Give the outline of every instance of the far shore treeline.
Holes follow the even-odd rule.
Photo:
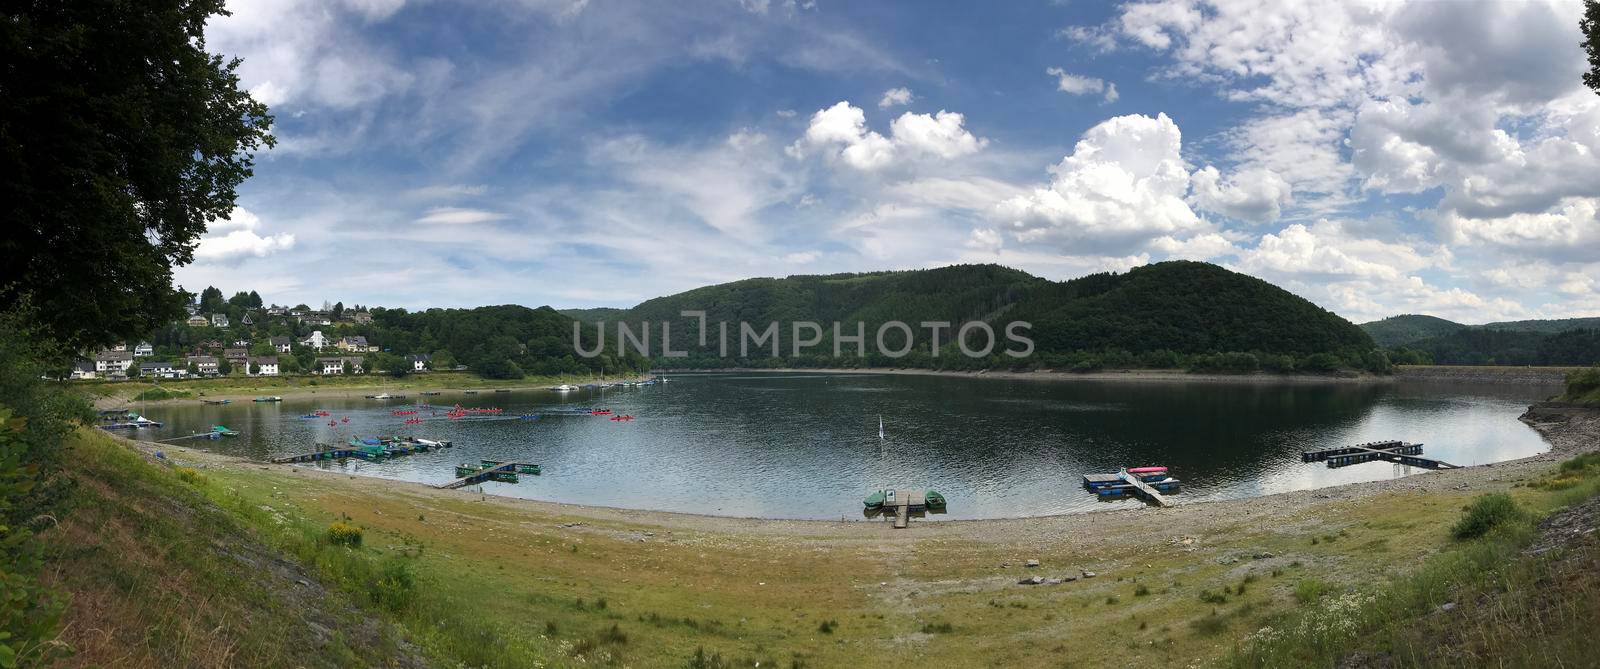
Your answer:
[[[330,349],[315,350],[302,342],[316,330],[330,342],[361,336],[371,347],[361,355],[366,373],[408,373],[414,356],[427,356],[429,369],[460,369],[491,379],[637,374],[652,369],[799,368],[913,368],[964,371],[984,370],[1089,372],[1104,369],[1169,369],[1213,373],[1328,373],[1353,370],[1384,374],[1397,364],[1591,365],[1600,360],[1600,318],[1468,326],[1426,316],[1401,316],[1358,326],[1266,281],[1201,262],[1173,261],[1057,282],[998,265],[960,265],[934,269],[747,279],[652,299],[631,308],[556,309],[508,305],[414,311],[338,303],[319,311],[334,322],[322,325],[293,315],[311,310],[304,304],[267,313],[260,294],[243,290],[224,300],[222,291],[208,286],[196,299],[197,313],[228,316],[228,327],[173,322],[149,334],[156,359],[178,362],[217,343],[249,342],[250,355],[277,355],[268,339],[289,337],[293,351],[277,357],[285,374],[314,372],[319,356],[352,354]],[[989,356],[962,355],[953,334],[962,323],[987,322],[997,342]],[[739,355],[739,323],[759,328],[778,322],[782,344],[774,357],[769,346],[752,346],[748,356]],[[788,327],[795,322],[821,323],[820,341],[793,355]],[[1006,325],[1023,321],[1034,350],[1026,356],[1007,355]],[[649,323],[648,355],[618,344],[618,324],[636,332]],[[902,330],[887,329],[883,343],[889,352],[911,347],[909,353],[895,358],[879,349],[875,332],[889,320],[910,324],[910,343]],[[831,325],[837,321],[846,335],[864,329],[864,344],[841,342],[836,356]],[[946,322],[937,356],[923,322]],[[661,343],[661,323],[669,324],[673,349],[686,357],[665,357]],[[718,324],[729,324],[728,355],[719,354]],[[683,311],[704,311],[708,338],[701,346],[699,316],[682,316]],[[600,356],[584,355],[603,341]],[[971,349],[983,349],[985,341],[971,341]]]

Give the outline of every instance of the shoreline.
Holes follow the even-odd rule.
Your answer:
[[[253,391],[229,386],[214,393],[201,389],[190,390],[183,387],[183,381],[161,385],[168,389],[192,392],[194,396],[156,400],[137,400],[123,392],[97,397],[92,402],[96,409],[130,408],[136,404],[147,406],[165,406],[211,400],[229,399],[236,403],[253,401],[254,397],[275,396],[284,399],[302,399],[314,397],[332,397],[342,399],[364,399],[367,393],[386,392],[405,396],[408,400],[422,392],[438,392],[444,394],[463,394],[469,392],[493,394],[497,391],[523,392],[536,391],[554,391],[555,385],[497,384],[449,387],[449,380],[446,385],[421,388],[396,388],[393,380],[388,383],[361,383],[320,386],[297,385],[293,386],[263,386]],[[643,381],[654,377],[653,372],[642,375],[614,377],[592,380],[585,383],[606,383]],[[270,377],[276,379],[317,380],[313,377]],[[135,393],[146,388],[129,388]]]
[[[1077,381],[1151,382],[1158,383],[1227,383],[1257,385],[1292,384],[1428,382],[1561,386],[1568,368],[1465,367],[1461,366],[1401,366],[1388,376],[1350,372],[1335,374],[1285,374],[1262,372],[1246,374],[1192,373],[1179,370],[1147,369],[1109,370],[1088,373],[1057,370],[1037,370],[1025,372],[994,370],[963,371],[910,368],[762,368],[739,367],[716,369],[653,369],[652,374],[703,375],[733,373],[800,373],[928,376],[956,378],[1015,380],[1046,382]]]
[[[1353,483],[1242,498],[1181,503],[1165,509],[1142,507],[1047,515],[983,519],[935,520],[924,518],[913,524],[914,532],[894,531],[881,520],[768,519],[589,505],[494,495],[465,489],[443,490],[419,482],[355,475],[344,472],[261,462],[194,448],[134,440],[114,434],[148,455],[159,450],[213,466],[257,469],[292,476],[304,475],[330,481],[342,477],[338,484],[351,493],[406,496],[439,500],[476,500],[513,513],[725,533],[844,539],[895,535],[915,538],[927,531],[985,541],[1002,541],[1044,533],[1065,540],[1061,533],[1110,531],[1129,522],[1171,524],[1165,531],[1184,532],[1194,524],[1213,526],[1288,517],[1322,506],[1390,493],[1443,490],[1464,491],[1502,488],[1501,481],[1525,477],[1579,453],[1600,449],[1600,409],[1572,407],[1537,403],[1519,417],[1551,445],[1550,450],[1528,457],[1449,470],[1429,471],[1393,479]]]

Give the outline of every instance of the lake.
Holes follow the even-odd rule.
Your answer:
[[[184,441],[179,444],[261,459],[313,451],[316,443],[342,444],[351,436],[394,434],[453,440],[456,447],[382,462],[321,463],[326,467],[372,476],[440,484],[453,478],[453,464],[488,459],[540,463],[545,473],[510,483],[483,483],[487,493],[559,502],[745,517],[812,519],[861,518],[861,498],[882,487],[935,488],[950,500],[947,518],[991,518],[1054,514],[1139,505],[1137,501],[1102,502],[1080,487],[1082,473],[1113,473],[1119,466],[1165,465],[1185,484],[1175,503],[1234,498],[1402,476],[1421,471],[1381,461],[1336,469],[1300,462],[1300,451],[1388,439],[1423,442],[1424,456],[1466,466],[1517,458],[1548,451],[1548,444],[1516,417],[1551,388],[1394,383],[1224,383],[1210,382],[1042,381],[881,374],[725,373],[671,375],[671,382],[645,387],[592,390],[458,393],[375,402],[347,392],[261,404],[151,406],[145,414],[167,426],[139,432],[143,440],[188,435],[220,423],[243,433],[234,439]],[[516,414],[600,406],[637,419],[547,415],[535,422],[516,420]],[[448,420],[443,412],[456,405],[503,408],[509,420]],[[421,409],[422,425],[406,425],[390,412],[421,400],[437,406]],[[315,409],[329,410],[334,422],[299,418]]]

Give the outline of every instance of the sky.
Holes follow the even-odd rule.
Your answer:
[[[1466,322],[1600,315],[1600,97],[1582,85],[1581,2],[1006,2],[1002,3],[790,1],[612,2],[601,0],[235,0],[205,31],[209,51],[242,58],[241,84],[273,109],[278,145],[261,154],[230,218],[215,221],[176,280],[187,289],[257,290],[268,302],[425,308],[487,305],[630,306],[648,298],[742,278],[998,263],[1057,280],[1171,259],[1205,260],[1274,282],[1355,322],[1420,312]]]

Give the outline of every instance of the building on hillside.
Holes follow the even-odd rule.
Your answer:
[[[332,326],[333,320],[328,312],[322,311],[309,311],[299,318],[300,321],[311,325],[326,326]]]
[[[356,312],[350,316],[350,319],[357,324],[371,324],[373,320],[371,313],[364,311]]]
[[[212,339],[200,342],[199,347],[207,349],[218,349],[223,347],[223,343],[219,340]]]
[[[266,309],[266,314],[269,316],[282,316],[288,314],[288,309],[274,304]]]
[[[77,380],[88,379],[93,379],[97,377],[96,363],[92,360],[78,360],[75,364],[71,372],[70,378]]]
[[[176,366],[170,362],[144,362],[139,364],[140,378],[165,378],[174,379],[186,376],[188,370]]]
[[[246,373],[256,376],[279,376],[279,362],[277,356],[260,356],[250,358]]]
[[[364,374],[364,359],[360,357],[346,356],[343,359],[345,369],[352,374]]]
[[[188,356],[186,360],[187,364],[194,366],[197,374],[208,376],[217,375],[219,372],[219,360],[214,356],[196,355],[198,356]]]
[[[184,322],[191,327],[203,327],[207,326],[211,323],[206,317],[199,315],[192,315]]]
[[[345,370],[344,358],[338,357],[325,357],[316,359],[316,372],[325,375],[330,375],[343,374]]]
[[[133,362],[133,355],[127,352],[105,351],[96,356],[94,360],[96,372],[102,376],[123,377]]]
[[[192,300],[184,305],[185,313],[189,316],[195,316],[199,310],[199,306],[198,302]]]
[[[233,347],[243,347],[247,348],[250,344],[249,340],[244,339],[240,338],[233,341],[231,345]]]
[[[240,325],[250,326],[254,324],[252,319],[249,313],[245,311],[245,313],[241,315]]]
[[[223,352],[223,357],[232,365],[242,365],[248,360],[249,354],[248,349],[244,348],[226,348]]]
[[[226,314],[219,313],[211,314],[211,322],[214,327],[229,327],[230,322]]]
[[[301,344],[312,348],[320,352],[323,349],[329,346],[328,340],[320,330],[315,330],[311,335],[301,342]]]
[[[348,352],[376,352],[379,350],[377,346],[370,345],[364,336],[356,335],[341,338],[335,346],[340,350]]]
[[[283,336],[277,337],[269,337],[269,344],[280,354],[287,354],[291,352],[291,346],[292,342],[291,337]]]
[[[427,354],[406,355],[406,360],[411,366],[412,371],[419,372],[426,371],[431,360],[431,356]]]
[[[128,351],[128,345],[124,342],[120,342],[111,346],[108,350],[114,352],[123,352]]]
[[[149,357],[154,355],[154,348],[149,342],[140,342],[133,348],[133,355],[136,357]]]

